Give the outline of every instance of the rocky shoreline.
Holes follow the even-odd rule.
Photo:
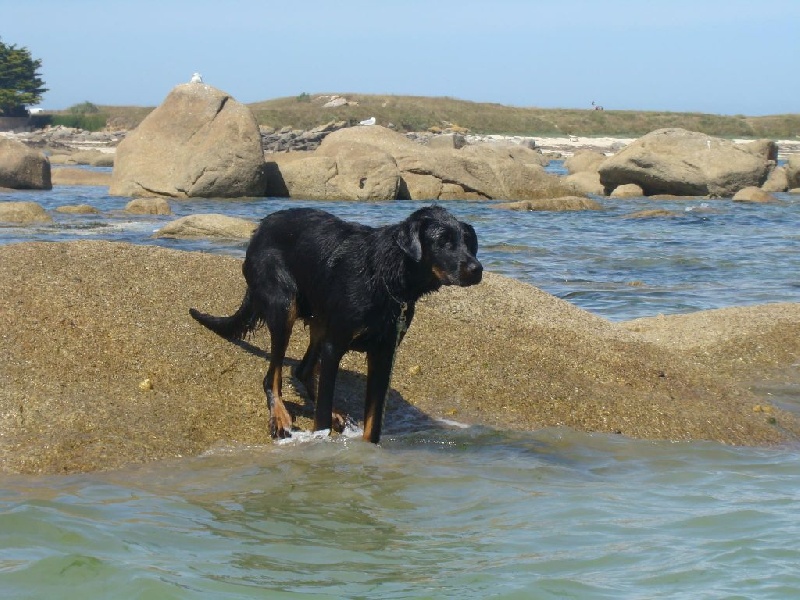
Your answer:
[[[0,137],[0,187],[48,189],[53,185],[107,185],[111,194],[132,198],[126,211],[170,215],[169,198],[266,196],[359,200],[517,200],[492,207],[522,210],[601,210],[592,196],[646,196],[674,192],[757,202],[772,202],[771,193],[800,185],[800,154],[770,141],[736,143],[682,130],[660,130],[636,140],[467,136],[460,132],[401,134],[379,125],[345,127],[336,122],[309,132],[260,130],[252,116],[218,89],[186,83],[134,131],[93,134],[59,129]],[[111,242],[17,243],[0,249],[0,472],[59,473],[115,468],[127,464],[200,453],[217,444],[266,444],[266,405],[261,391],[264,338],[255,338],[243,348],[215,337],[188,318],[189,305],[220,314],[237,307],[243,290],[239,261],[231,258]],[[800,304],[769,305],[613,324],[525,284],[489,273],[476,289],[447,289],[424,300],[398,357],[388,419],[398,429],[440,427],[442,418],[497,428],[528,430],[557,426],[649,439],[708,440],[731,444],[797,443],[800,435],[800,417],[749,391],[750,382],[782,377],[800,380]],[[254,223],[194,214],[163,234],[247,237]],[[364,380],[364,357],[348,355],[338,394],[346,411],[359,416]],[[52,215],[33,202],[0,202],[0,222],[46,222]],[[300,429],[309,427],[309,404],[298,385],[287,393]],[[81,179],[70,164],[97,164],[113,156],[114,174],[96,169],[97,179]],[[566,157],[567,177],[546,173],[543,167],[554,156]],[[289,355],[302,356],[305,335],[299,327]],[[787,168],[775,166],[782,151],[789,156]],[[176,119],[171,104],[193,118]]]
[[[463,138],[465,144],[494,143],[509,143],[530,147],[557,158],[568,157],[581,150],[592,150],[609,155],[619,151],[636,139],[627,137],[553,136],[528,136],[457,133],[444,131],[440,133],[422,132],[410,132],[405,135],[410,139],[427,146],[433,138]],[[125,130],[93,132],[61,126],[31,131],[19,132],[0,132],[0,136],[16,140],[43,151],[49,156],[87,151],[94,151],[113,154],[118,144],[129,132]],[[345,121],[332,121],[324,125],[308,130],[295,129],[291,127],[277,128],[260,127],[263,149],[266,154],[294,152],[306,152],[316,150],[326,135],[349,126]],[[800,154],[800,140],[775,140],[779,159],[784,160],[791,154]],[[747,143],[753,140],[734,139],[734,143]]]

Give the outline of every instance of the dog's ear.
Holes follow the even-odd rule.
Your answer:
[[[420,237],[420,221],[416,219],[408,219],[402,225],[396,238],[397,243],[404,252],[416,262],[420,262],[422,258],[422,249]]]
[[[476,256],[478,251],[478,242],[477,235],[473,227],[469,224],[465,222],[459,222],[462,230],[465,244],[468,249],[473,256]]]

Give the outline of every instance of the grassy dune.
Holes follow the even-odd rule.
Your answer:
[[[322,108],[329,95],[315,94],[281,98],[250,104],[259,124],[276,128],[288,126],[297,129],[309,129],[328,122],[342,120],[355,122],[374,116],[381,125],[392,124],[401,131],[419,131],[451,125],[479,134],[540,135],[567,135],[636,137],[662,127],[680,127],[721,137],[744,137],[782,139],[793,139],[800,134],[800,114],[777,115],[756,117],[674,112],[523,108],[491,103],[476,103],[448,97],[430,97],[348,94],[338,94],[357,104],[334,108]],[[101,113],[106,115],[112,127],[129,128],[139,123],[152,108],[102,106]]]

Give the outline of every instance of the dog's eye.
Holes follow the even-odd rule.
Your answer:
[[[453,235],[446,232],[441,234],[438,238],[437,242],[440,247],[452,250],[455,246],[455,241]]]

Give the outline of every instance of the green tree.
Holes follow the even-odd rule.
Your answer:
[[[32,58],[29,50],[24,47],[20,48],[13,44],[8,46],[0,40],[0,113],[6,116],[26,116],[26,105],[35,105],[41,101],[41,96],[48,90],[44,87],[44,82],[37,71],[41,68],[41,60]]]

